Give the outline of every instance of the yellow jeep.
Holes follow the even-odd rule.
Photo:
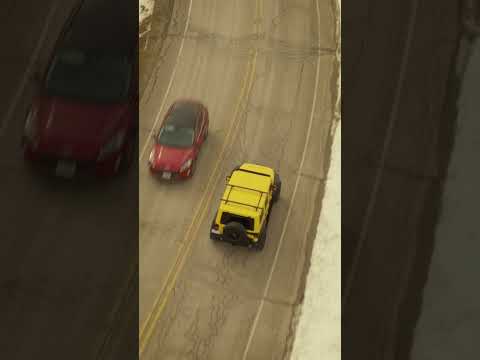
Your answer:
[[[227,242],[233,245],[239,245],[251,247],[258,250],[262,250],[265,244],[267,227],[272,206],[279,199],[281,188],[281,181],[279,175],[272,169],[268,167],[254,164],[245,163],[235,168],[226,180],[226,187],[217,212],[211,226],[210,233],[210,239]]]

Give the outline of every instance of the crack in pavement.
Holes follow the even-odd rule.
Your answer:
[[[304,172],[300,172],[300,176],[306,178],[313,180],[317,182],[325,182],[326,180],[327,179],[323,176],[320,176],[312,174],[311,174]]]
[[[296,4],[292,5],[280,5],[280,10],[279,14],[273,17],[270,22],[271,22],[272,28],[276,28],[279,24],[280,26],[281,18],[285,17],[288,13],[293,12],[293,10],[296,10],[302,13],[308,14],[310,16],[312,12],[311,6],[302,6],[299,4]]]
[[[196,360],[209,360],[217,337],[227,320],[227,310],[229,309],[234,297],[228,294],[221,296],[214,294],[212,294],[208,309],[209,310],[202,313],[200,309],[197,309],[195,313],[195,318],[191,326],[187,331],[184,337],[189,340],[191,347],[187,350],[186,354],[189,359]],[[201,317],[206,317],[208,321],[202,321]],[[206,324],[206,329],[202,329],[202,324]]]
[[[237,257],[233,249],[229,249],[224,254],[221,261],[214,267],[216,275],[215,282],[219,287],[220,291],[224,295],[220,295],[215,291],[211,296],[208,307],[208,311],[201,312],[200,309],[195,310],[195,319],[185,334],[185,337],[190,346],[187,352],[188,358],[194,360],[209,360],[215,344],[215,340],[218,336],[227,319],[228,312],[235,303],[241,298],[230,290],[228,285],[232,283],[232,269],[238,265],[243,270],[246,266],[247,256]]]
[[[149,343],[150,351],[150,353],[157,354],[161,354],[165,349],[164,345],[168,338],[172,333],[172,328],[177,324],[182,322],[177,319],[183,317],[186,322],[190,316],[189,316],[187,307],[185,307],[186,293],[187,290],[184,284],[179,284],[173,289],[172,296],[175,300],[170,303],[172,309],[166,314],[165,318],[162,322],[162,327],[157,328],[156,332],[158,333],[158,341]],[[147,349],[147,354],[149,351]]]
[[[166,35],[167,38],[176,39],[180,38],[200,42],[210,42],[214,43],[213,48],[220,49],[238,49],[244,51],[248,51],[253,48],[257,48],[261,54],[272,54],[296,58],[307,58],[309,57],[335,55],[337,49],[329,47],[319,47],[318,45],[306,46],[302,44],[297,44],[286,40],[271,38],[265,40],[266,33],[259,34],[255,33],[239,37],[226,36],[215,32],[189,30],[185,36],[182,32],[171,32]]]

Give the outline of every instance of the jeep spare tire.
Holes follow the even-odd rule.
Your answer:
[[[236,243],[241,242],[244,238],[246,234],[245,228],[241,223],[235,222],[231,222],[227,224],[226,224],[224,228],[223,235],[225,240],[232,243]]]

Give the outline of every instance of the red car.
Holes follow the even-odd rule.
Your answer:
[[[120,35],[114,31],[125,28],[120,21],[109,37],[107,29],[112,26],[102,15],[111,13],[112,8],[116,6],[115,1],[110,1],[111,9],[103,2],[101,11],[95,7],[98,1],[86,1],[70,20],[57,46],[46,73],[39,80],[39,90],[27,115],[23,139],[24,151],[28,159],[50,165],[58,176],[71,177],[84,168],[98,175],[112,175],[127,168],[133,158],[138,120],[137,57],[137,37],[135,25],[131,27],[130,42],[127,34]],[[132,17],[127,13],[132,9],[126,9],[123,15]],[[92,34],[101,34],[104,38],[92,36]]]
[[[197,158],[200,152],[202,146],[208,135],[209,117],[207,108],[198,101],[188,100],[180,100],[172,104],[165,117],[162,125],[157,133],[153,136],[154,140],[153,148],[150,154],[149,161],[150,170],[154,173],[158,174],[165,180],[188,178],[194,174]]]

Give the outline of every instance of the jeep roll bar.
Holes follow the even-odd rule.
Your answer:
[[[229,184],[226,185],[231,187],[230,188],[226,198],[222,198],[221,201],[224,201],[226,205],[228,202],[246,206],[248,206],[254,208],[257,210],[259,209],[260,202],[264,194],[268,194],[268,192],[265,192],[257,189],[241,186]],[[258,202],[256,206],[254,205],[247,204],[230,200],[229,201],[230,194],[232,190],[234,187],[253,191],[260,193],[260,197]]]
[[[233,171],[241,171],[254,174],[267,177],[270,177],[270,175],[254,171],[240,168],[239,166],[238,168]]]

